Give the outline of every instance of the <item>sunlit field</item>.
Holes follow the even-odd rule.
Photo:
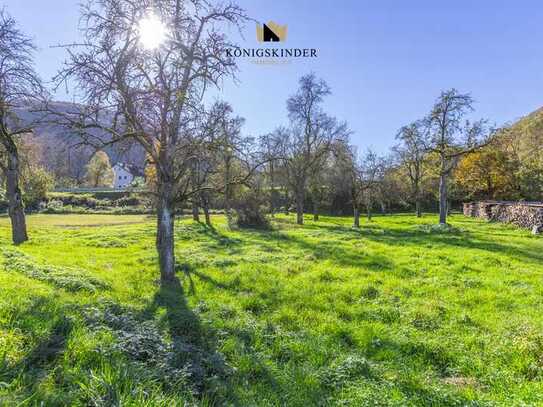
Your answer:
[[[305,227],[296,226],[292,217],[279,216],[273,223],[273,231],[227,230],[223,217],[215,216],[213,229],[184,218],[176,224],[178,283],[160,288],[154,244],[155,220],[144,216],[78,215],[36,215],[28,217],[30,241],[16,248],[9,243],[8,218],[0,219],[0,405],[172,405],[315,405],[434,405],[537,405],[543,403],[543,240],[521,229],[453,215],[450,230],[432,227],[437,217],[404,215],[380,216],[355,231],[349,218],[324,217],[317,223],[307,217]]]

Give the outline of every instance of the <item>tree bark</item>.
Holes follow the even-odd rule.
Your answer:
[[[7,151],[7,165],[5,173],[6,179],[6,193],[8,200],[8,212],[11,222],[13,243],[17,245],[22,243],[28,240],[24,207],[22,199],[22,194],[19,185],[20,166],[18,153],[15,146]]]
[[[296,194],[296,202],[297,220],[297,224],[299,225],[303,225],[304,221],[304,205],[305,193],[304,188],[299,188]]]
[[[360,213],[358,208],[356,207],[354,207],[354,218],[353,227],[358,228],[360,227]]]
[[[170,282],[175,280],[175,264],[174,241],[174,232],[175,210],[171,193],[173,186],[166,183],[159,187],[158,193],[157,228],[157,236],[156,243],[159,259],[159,264],[161,275],[162,282]]]
[[[192,201],[192,216],[194,221],[199,222],[200,222],[199,213],[199,206],[196,198],[193,198]]]
[[[417,196],[415,203],[416,215],[419,219],[422,215],[421,210],[421,203],[419,198]]]
[[[446,174],[442,173],[440,176],[439,191],[439,223],[443,225],[447,224],[447,183]]]
[[[202,206],[204,213],[205,218],[205,222],[207,226],[211,226],[212,225],[211,221],[209,205],[209,200],[207,196],[206,195],[208,194],[204,194],[204,195],[202,198]]]
[[[315,201],[313,207],[313,220],[315,221],[319,221],[319,206],[317,202],[318,201]]]
[[[224,207],[225,213],[229,227],[232,223],[231,199],[231,185],[230,180],[231,176],[230,171],[231,173],[231,159],[228,154],[225,159],[224,187]]]

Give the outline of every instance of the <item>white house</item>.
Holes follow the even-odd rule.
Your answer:
[[[136,175],[131,169],[129,165],[122,163],[116,163],[112,168],[114,172],[114,178],[113,187],[117,189],[121,188],[125,188],[130,186]]]

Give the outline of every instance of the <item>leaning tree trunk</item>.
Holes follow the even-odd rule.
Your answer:
[[[174,231],[175,209],[172,195],[173,186],[169,183],[162,183],[158,189],[157,228],[157,233],[156,244],[159,260],[159,264],[161,275],[162,282],[172,282],[175,278],[175,264],[174,241]]]
[[[447,222],[447,183],[446,174],[442,173],[440,176],[439,191],[439,223],[445,225]]]
[[[303,188],[298,188],[298,190],[296,194],[296,204],[297,220],[297,224],[299,225],[303,225],[304,221],[304,198],[305,200],[304,188],[302,187]]]
[[[358,228],[360,227],[360,212],[357,206],[354,206],[354,218],[353,227]]]
[[[22,195],[19,185],[19,171],[20,169],[18,153],[15,146],[14,148],[7,152],[7,165],[5,173],[6,179],[6,193],[8,200],[8,212],[11,222],[13,243],[17,245],[22,243],[28,240],[26,224]]]

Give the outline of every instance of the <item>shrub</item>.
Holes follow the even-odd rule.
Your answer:
[[[235,209],[235,213],[232,220],[232,226],[236,226],[242,228],[249,228],[270,229],[271,226],[268,218],[265,214],[265,205],[263,201],[262,195],[255,191],[250,190],[243,193],[241,195],[235,203],[234,207]]]
[[[100,201],[91,194],[84,194],[62,193],[50,193],[48,196],[49,200],[53,200],[60,201],[65,206],[69,205],[90,208],[94,208],[100,204]]]
[[[118,207],[134,206],[138,206],[142,205],[142,200],[140,196],[139,195],[131,194],[131,195],[120,197],[122,198],[116,199],[113,203],[114,205]]]
[[[40,167],[36,168],[32,169],[32,173],[25,177],[22,184],[23,194],[23,200],[27,208],[34,209],[38,208],[39,203],[46,200],[47,192],[53,188],[54,184],[54,177],[44,169]]]
[[[64,205],[62,201],[57,199],[55,199],[45,203],[45,204],[41,209],[42,213],[55,214],[60,214],[65,213],[72,212],[72,206],[70,205]]]

